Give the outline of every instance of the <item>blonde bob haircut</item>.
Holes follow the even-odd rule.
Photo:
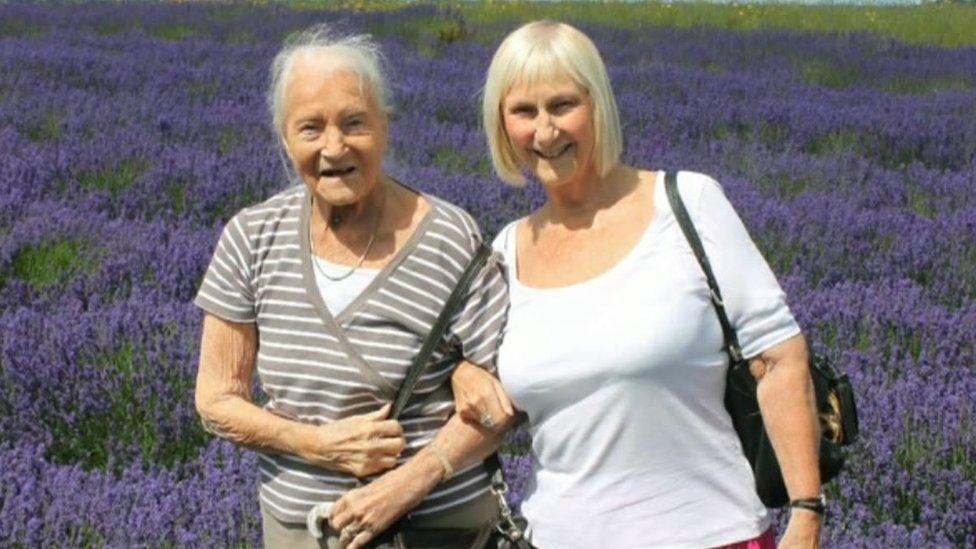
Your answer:
[[[506,94],[516,83],[530,86],[567,75],[588,93],[594,112],[594,165],[599,176],[603,177],[616,165],[622,152],[623,142],[618,111],[605,65],[593,42],[579,30],[567,24],[546,20],[529,23],[512,32],[502,41],[491,62],[482,96],[483,121],[494,168],[500,178],[511,184],[520,186],[525,184],[525,179],[510,141],[505,131],[502,113],[502,103]]]

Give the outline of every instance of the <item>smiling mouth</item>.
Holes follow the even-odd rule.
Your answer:
[[[348,166],[350,167],[342,168],[324,169],[320,171],[320,177],[341,177],[352,173],[356,169],[355,166]]]
[[[533,149],[533,152],[540,157],[548,160],[552,160],[557,158],[561,156],[566,152],[572,147],[572,143],[567,143],[566,145],[552,152],[545,153],[537,149]]]

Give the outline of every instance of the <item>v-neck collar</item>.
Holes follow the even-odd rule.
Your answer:
[[[408,239],[389,262],[384,266],[365,289],[339,313],[335,317],[326,305],[317,285],[311,254],[310,228],[311,198],[308,188],[304,187],[303,192],[299,229],[301,270],[303,286],[316,312],[332,335],[336,337],[350,361],[391,401],[396,397],[397,387],[385,378],[364,359],[359,351],[349,340],[342,326],[346,322],[373,296],[399,266],[410,254],[424,236],[434,216],[436,208],[433,200],[424,193],[417,192],[426,202],[429,208]]]

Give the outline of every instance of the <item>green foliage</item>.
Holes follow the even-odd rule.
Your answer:
[[[219,86],[217,81],[199,80],[186,85],[185,89],[189,99],[192,103],[206,105],[210,105],[217,95]]]
[[[939,92],[966,91],[972,89],[973,85],[971,82],[961,78],[900,78],[897,80],[886,82],[880,86],[881,91],[898,94],[922,94]]]
[[[90,29],[97,34],[104,36],[112,36],[122,34],[138,26],[136,23],[119,20],[101,20],[93,22],[89,26]]]
[[[265,198],[267,192],[261,189],[272,189],[275,185],[264,183],[255,183],[240,189],[236,194],[232,194],[228,196],[217,205],[213,212],[213,219],[222,223],[226,223],[234,215],[242,209],[260,202]]]
[[[14,255],[12,263],[12,275],[38,291],[54,286],[62,286],[78,275],[93,272],[99,263],[92,251],[92,246],[83,240],[67,238],[69,239],[53,239],[21,249]]]
[[[856,129],[848,128],[849,129],[838,130],[813,138],[805,148],[806,152],[819,155],[829,155],[847,152],[862,155],[866,153],[872,146],[874,142],[874,137],[863,134]]]
[[[146,382],[147,377],[161,376],[176,395],[184,396],[192,394],[193,380],[171,365],[153,364],[129,342],[118,348],[91,356],[85,359],[105,373],[106,377],[117,382],[113,390],[100,395],[103,405],[72,412],[70,425],[65,415],[53,414],[49,417],[52,441],[48,449],[48,457],[57,463],[78,464],[87,469],[105,469],[112,463],[116,472],[127,464],[111,462],[113,445],[140,448],[142,463],[168,466],[194,458],[201,447],[208,442],[209,436],[198,423],[187,425],[179,437],[157,432],[157,416],[169,406],[169,402],[162,402],[154,391],[145,389],[155,384]]]
[[[822,188],[828,184],[827,182],[817,181],[812,178],[803,176],[796,176],[786,173],[779,173],[764,177],[761,176],[756,178],[756,185],[765,193],[774,193],[784,199],[792,199],[806,190]]]
[[[958,428],[952,434],[935,431],[928,425],[912,417],[904,417],[900,443],[895,447],[894,460],[910,477],[917,471],[929,468],[934,468],[959,471],[970,480],[976,479],[976,467],[972,454],[973,442],[969,416],[964,413],[959,421]],[[875,511],[881,518],[904,524],[919,524],[923,505],[918,494],[914,493],[907,487],[895,486],[895,492],[897,504],[891,508]],[[935,500],[949,501],[949,497],[941,498]]]
[[[906,425],[901,442],[896,449],[894,458],[896,462],[910,474],[925,458],[929,453],[929,444],[923,438],[918,430],[912,427],[906,419]]]
[[[969,289],[968,296],[959,296],[960,302],[967,297],[971,299],[976,297],[976,246],[971,246],[969,250],[958,258],[958,265],[956,269],[962,279],[969,283],[965,285]]]
[[[61,115],[56,111],[52,110],[47,112],[40,122],[40,123],[27,129],[27,138],[34,142],[55,141],[60,140],[61,134],[61,130],[60,126],[61,120]]]
[[[702,137],[708,142],[735,138],[743,144],[754,144],[770,150],[783,150],[783,146],[790,134],[790,128],[784,124],[778,123],[761,123],[757,126],[741,121],[721,122],[715,125]],[[756,177],[762,172],[755,172]],[[743,157],[748,156],[744,152]]]
[[[383,36],[395,36],[410,43],[414,44],[419,55],[428,58],[435,58],[439,56],[445,46],[456,42],[469,40],[476,37],[465,20],[456,9],[450,8],[437,9],[435,16],[423,18],[407,18],[402,20],[388,19],[379,19],[368,27],[368,31],[372,34]]]
[[[98,526],[88,522],[83,522],[76,528],[79,534],[76,538],[80,538],[79,546],[87,548],[104,547],[108,545],[107,541],[103,536]],[[76,536],[69,536],[74,540]]]
[[[177,180],[170,183],[166,188],[166,192],[170,207],[177,216],[181,215],[186,210],[187,204],[187,191],[190,183],[183,180]]]
[[[910,43],[925,43],[948,47],[976,46],[976,4],[932,3],[914,6],[801,5],[793,4],[766,4],[654,3],[625,4],[621,3],[585,3],[551,2],[541,3],[492,1],[477,3],[460,2],[455,6],[471,27],[481,30],[492,24],[500,35],[517,23],[544,18],[559,20],[603,24],[627,28],[654,26],[694,27],[707,26],[737,31],[749,31],[761,28],[776,28],[812,32],[872,32]]]
[[[856,332],[856,341],[853,347],[862,352],[868,352],[871,347],[872,341],[871,321],[867,318],[862,318],[858,324]],[[899,375],[898,369],[893,369],[892,372],[895,376]]]
[[[253,35],[248,31],[244,29],[238,29],[229,33],[223,38],[223,42],[229,45],[249,45],[255,43],[256,41]]]
[[[217,151],[220,156],[224,156],[245,143],[244,137],[239,130],[231,128],[224,128],[219,134],[217,142]]]
[[[48,27],[37,23],[15,18],[10,19],[0,19],[0,37],[11,38],[39,37],[48,31]]]
[[[468,164],[467,159],[462,155],[449,147],[440,147],[434,152],[433,161],[434,165],[440,169],[457,172],[463,172]]]
[[[474,172],[489,176],[491,172],[491,165],[489,159],[485,157],[481,151],[474,152],[470,151],[458,151],[449,147],[439,147],[434,153],[432,160],[434,165],[443,170],[459,173],[469,173]]]
[[[127,159],[110,168],[100,169],[83,172],[78,177],[78,182],[81,187],[87,189],[95,189],[109,192],[113,198],[130,188],[140,175],[146,172],[149,164],[143,159]]]
[[[715,126],[711,132],[711,138],[717,140],[723,140],[733,136],[746,140],[751,140],[753,133],[753,128],[747,124],[739,122],[728,124],[720,124]]]
[[[402,9],[408,3],[403,0],[292,0],[287,4],[293,9],[343,11],[352,11],[356,12],[367,11],[394,11],[398,9]],[[266,3],[267,0],[251,0],[255,3],[260,4]]]
[[[801,63],[799,69],[799,73],[802,80],[807,84],[821,86],[833,89],[841,89],[846,88],[856,83],[860,73],[855,69],[848,67],[841,66],[825,60],[811,60]]]
[[[149,29],[149,34],[157,38],[173,41],[179,41],[200,36],[201,32],[197,29],[189,25],[181,24],[176,25],[170,25],[157,27]]]
[[[758,234],[758,245],[767,261],[774,272],[781,276],[787,275],[793,271],[795,264],[796,258],[802,254],[802,244],[798,242],[793,242],[785,240],[782,236],[773,231]]]
[[[438,40],[442,43],[448,44],[466,39],[470,34],[466,27],[464,19],[459,17],[454,17],[438,23],[435,28]]]
[[[976,482],[976,449],[976,432],[973,428],[970,416],[964,415],[959,423],[959,438],[950,444],[950,449],[947,455],[946,469],[959,469],[968,480]]]
[[[772,123],[764,123],[759,130],[759,141],[768,148],[774,149],[781,148],[782,143],[786,140],[790,132],[790,128],[784,124]]]
[[[937,212],[934,203],[934,199],[930,193],[916,185],[909,184],[907,192],[907,207],[912,211],[920,216],[930,219],[934,219]]]

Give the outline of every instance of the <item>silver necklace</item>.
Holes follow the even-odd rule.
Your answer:
[[[384,197],[378,214],[374,223],[372,233],[365,249],[359,258],[356,264],[351,267],[348,271],[338,276],[330,276],[316,259],[314,236],[312,233],[311,222],[309,224],[309,232],[311,255],[311,259],[316,269],[319,273],[330,281],[337,282],[349,277],[363,264],[375,240],[385,204],[385,197]],[[341,218],[335,214],[332,218],[334,221],[333,226],[337,225]]]

